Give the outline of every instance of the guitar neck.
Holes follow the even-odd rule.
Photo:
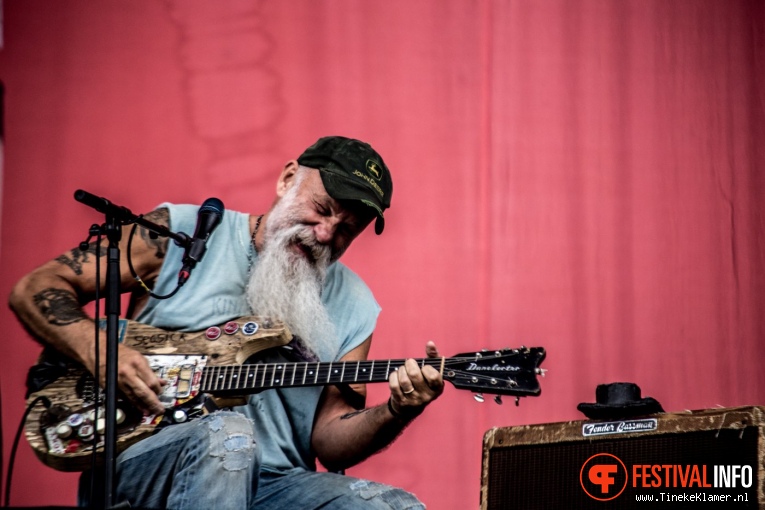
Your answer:
[[[266,389],[329,385],[343,383],[365,383],[386,382],[391,372],[404,365],[405,359],[389,359],[391,360],[281,363],[265,363],[241,365],[208,366],[204,368],[200,390],[206,393],[219,394],[232,393],[251,393]],[[447,358],[423,358],[416,360],[420,368],[429,365],[440,371]]]

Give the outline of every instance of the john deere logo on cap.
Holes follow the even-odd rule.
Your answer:
[[[376,180],[380,180],[382,177],[382,169],[380,165],[375,160],[368,159],[366,162],[366,168],[369,174],[373,176]]]

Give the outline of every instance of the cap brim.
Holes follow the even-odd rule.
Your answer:
[[[382,206],[369,199],[374,196],[367,187],[359,185],[356,181],[345,177],[324,169],[320,169],[320,175],[324,186],[328,194],[333,198],[337,200],[353,200],[361,202],[372,209],[377,217],[375,224],[375,233],[378,235],[382,233],[385,224]]]
[[[378,236],[379,235],[383,232],[385,224],[385,221],[381,214],[379,215],[376,220],[375,225],[375,232]]]

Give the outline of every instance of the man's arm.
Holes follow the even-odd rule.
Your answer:
[[[83,365],[90,373],[95,373],[94,321],[83,311],[83,306],[95,298],[96,244],[92,242],[85,251],[75,248],[44,264],[23,277],[13,288],[9,302],[11,308],[30,334],[41,343],[50,346]],[[163,408],[157,397],[162,385],[142,355],[129,347],[119,346],[118,375],[119,389],[144,412],[162,412]],[[143,228],[139,227],[132,244],[132,262],[137,272],[145,281],[152,282],[159,273],[167,245],[167,239],[151,239]],[[128,236],[132,225],[123,228],[120,246],[122,257],[120,269],[122,292],[137,290],[138,284],[131,275],[126,261]],[[168,226],[168,214],[166,209],[160,209],[145,216],[151,221]],[[105,378],[106,340],[100,342],[99,374],[103,385]],[[107,242],[102,241],[100,265],[105,274]],[[105,278],[101,277],[101,291],[104,292]]]
[[[425,407],[442,393],[444,384],[441,374],[431,366],[420,367],[413,359],[409,359],[400,369],[392,373],[389,379],[391,394],[389,402],[370,408],[354,407],[347,397],[335,386],[325,388],[317,413],[312,434],[312,445],[322,465],[333,471],[345,469],[358,463],[388,446]],[[343,357],[343,361],[366,360],[371,343],[371,335],[364,343]],[[366,385],[350,385],[363,401],[366,396]],[[438,357],[438,351],[433,343],[429,342],[425,349],[429,357]]]

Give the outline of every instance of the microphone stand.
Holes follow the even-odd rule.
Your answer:
[[[114,205],[104,198],[93,195],[83,190],[77,190],[74,195],[74,199],[105,214],[105,223],[99,227],[101,234],[105,235],[108,240],[105,307],[106,311],[106,329],[107,345],[106,360],[105,411],[104,462],[105,488],[103,508],[110,509],[114,503],[116,460],[116,423],[118,336],[118,323],[121,310],[120,257],[119,243],[122,236],[122,225],[137,223],[159,236],[172,238],[180,247],[187,248],[192,240],[185,233],[174,233],[165,227],[151,222],[133,214],[128,208]],[[92,236],[95,225],[90,232]]]

